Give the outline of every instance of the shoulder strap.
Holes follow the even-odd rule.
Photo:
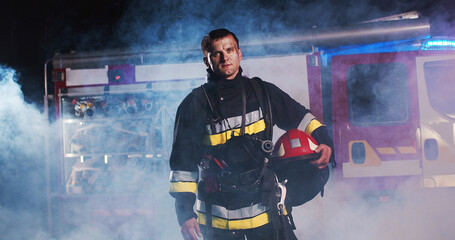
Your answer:
[[[241,130],[240,135],[244,135],[245,134],[246,116],[246,94],[245,85],[244,81],[241,81],[241,87],[242,109],[242,113]]]
[[[205,99],[206,99],[206,104],[207,102],[209,106],[212,114],[212,119],[213,117],[214,121],[218,121],[220,119],[220,115],[215,107],[214,103],[213,105],[213,100],[211,96],[210,97],[208,92],[209,91],[207,91],[210,86],[211,85],[205,84],[201,86],[201,87],[203,91]]]
[[[268,140],[272,140],[273,136],[273,119],[270,98],[270,96],[268,88],[263,82],[261,78],[257,77],[253,77],[250,81],[256,95],[260,104],[261,108],[263,111],[265,121],[266,125],[266,135]]]
[[[220,120],[220,116],[216,108],[213,104],[213,100],[209,93],[212,87],[210,83],[205,83],[199,87],[192,90],[192,92],[194,95],[193,101],[194,109],[195,116],[204,116],[204,119],[206,119],[206,123],[209,123],[212,129],[213,132],[214,130],[214,123]],[[209,114],[209,110],[210,108],[210,112]]]

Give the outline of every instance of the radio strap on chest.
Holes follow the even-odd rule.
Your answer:
[[[266,137],[268,140],[272,140],[273,136],[273,116],[272,111],[269,91],[266,85],[262,83],[262,79],[258,77],[253,77],[250,82],[258,100],[262,110],[263,110],[264,118],[266,125]]]
[[[240,135],[244,135],[245,134],[245,130],[246,114],[246,94],[245,85],[244,81],[241,81],[242,106],[242,117],[241,126]]]
[[[256,96],[260,106],[263,113],[264,118],[266,126],[266,138],[271,141],[273,134],[273,117],[270,96],[268,89],[266,85],[262,83],[262,79],[258,77],[253,77],[252,79],[246,80],[241,81],[242,85],[242,123],[241,134],[244,134],[245,129],[246,103],[247,102],[246,95],[245,84],[249,83],[253,90]],[[209,92],[213,91],[215,86],[211,83],[202,84],[201,88],[203,95],[202,97],[198,88],[192,91],[195,93],[197,101],[198,101],[196,111],[198,115],[203,113],[208,105],[211,115],[212,120],[210,122],[211,128],[213,128],[214,123],[219,121],[222,117],[219,111],[215,106],[213,99]]]

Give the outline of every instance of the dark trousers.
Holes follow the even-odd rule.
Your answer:
[[[208,228],[204,225],[200,225],[202,233],[204,237],[204,240],[246,240],[244,239],[251,240],[274,240],[273,232],[273,228],[270,223],[263,226],[257,228],[242,230],[228,230],[213,228]]]

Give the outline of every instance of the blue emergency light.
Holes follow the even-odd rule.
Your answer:
[[[455,50],[455,40],[447,39],[427,39],[422,42],[421,50]]]

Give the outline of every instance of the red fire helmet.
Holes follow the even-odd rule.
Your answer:
[[[299,160],[311,160],[316,159],[320,157],[320,153],[315,153],[314,151],[318,146],[318,144],[314,138],[310,135],[298,129],[290,129],[278,139],[275,145],[273,153],[275,162],[279,162],[283,163],[291,162]]]

